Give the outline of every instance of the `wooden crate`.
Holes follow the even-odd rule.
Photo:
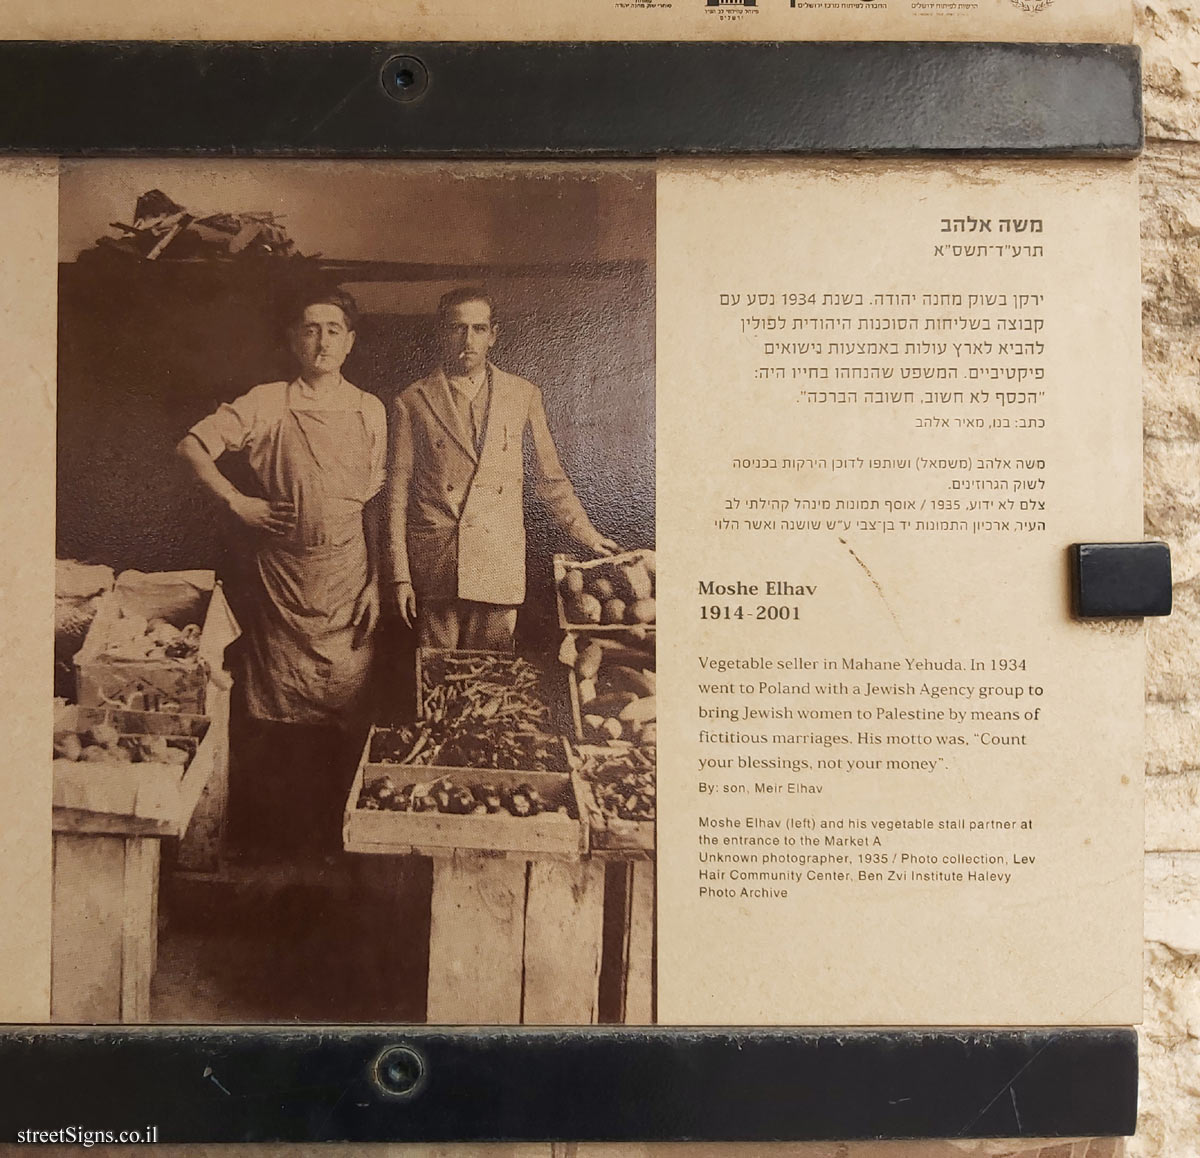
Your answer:
[[[56,709],[55,732],[84,730],[100,723],[112,723],[122,735],[190,739],[197,749],[186,766],[149,763],[86,763],[53,759],[52,825],[55,832],[161,836],[179,836],[186,830],[204,787],[214,769],[214,739],[208,718],[169,713],[140,712],[66,705]]]
[[[449,767],[376,763],[370,762],[371,744],[378,729],[372,726],[346,803],[343,822],[343,841],[346,851],[389,854],[449,855],[462,850],[481,852],[580,857],[587,853],[587,829],[572,779],[563,773],[469,769]],[[528,784],[550,800],[565,793],[573,815],[545,812],[533,817],[517,818],[503,812],[486,815],[455,815],[436,812],[419,813],[360,809],[357,804],[362,787],[387,774],[400,786],[409,783],[428,783],[445,776],[466,788],[491,783],[502,789]]]
[[[639,854],[653,858],[656,847],[656,824],[655,820],[635,821],[609,816],[599,805],[593,792],[592,785],[585,775],[573,770],[572,777],[576,782],[576,793],[581,803],[582,814],[587,818],[589,829],[589,848],[593,855],[601,856],[606,853]]]
[[[224,670],[224,651],[241,633],[225,599],[223,589],[212,571],[154,573],[124,572],[101,601],[75,662],[77,703],[84,706],[122,706],[151,711],[168,710],[198,715],[209,714],[209,689],[229,691],[230,677]],[[186,659],[159,658],[130,661],[102,654],[123,611],[167,619],[179,628],[193,622],[201,625],[199,652]]]
[[[578,676],[573,666],[567,668],[568,698],[575,738],[577,742],[592,742],[594,738],[585,733],[583,716],[587,713],[587,705],[582,704]],[[604,662],[607,662],[610,654],[606,652],[606,658]]]
[[[513,659],[516,652],[496,652],[479,649],[450,649],[417,647],[415,654],[415,678],[416,716],[418,720],[425,718],[424,690],[423,684],[425,668],[431,659],[438,657],[498,656],[505,659]]]
[[[638,625],[625,623],[605,625],[573,622],[567,618],[565,605],[561,592],[561,586],[569,564],[580,565],[584,567],[602,565],[612,560],[602,558],[581,563],[573,557],[563,554],[555,554],[553,558],[553,573],[558,624],[561,630],[586,634],[594,633],[609,634],[633,634],[639,637],[655,634],[656,623]]]

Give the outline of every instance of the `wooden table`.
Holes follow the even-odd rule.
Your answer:
[[[51,1022],[72,1024],[142,1022],[150,1020],[150,989],[157,949],[157,918],[161,839],[182,836],[213,773],[215,760],[228,746],[207,718],[153,713],[119,712],[125,732],[194,736],[199,742],[187,769],[173,780],[164,779],[172,770],[145,764],[92,764],[84,766],[67,761],[54,761],[51,993]],[[79,728],[105,710],[69,706],[56,712],[56,730]],[[168,720],[189,722],[177,734]]]
[[[82,820],[74,830],[69,819],[55,815],[51,965],[51,1021],[61,1023],[147,1022],[150,1018],[150,986],[156,958],[158,891],[161,835],[136,835],[126,832],[97,830]]]
[[[443,776],[468,789],[486,781],[502,789],[528,782],[548,801],[570,801],[568,815],[554,810],[529,818],[365,809],[357,806],[364,789],[382,778],[412,777],[414,768],[371,761],[377,729],[372,729],[347,797],[343,820],[343,846],[349,852],[362,854],[361,877],[383,896],[412,886],[409,855],[427,856],[432,863],[426,1021],[432,1024],[589,1025],[604,1019],[648,1024],[653,1017],[654,864],[651,853],[638,849],[591,854],[586,806],[576,777],[556,772],[518,772],[421,766],[419,776],[430,783]],[[619,1000],[607,1001],[602,973],[617,960]]]
[[[427,1021],[436,1024],[485,1024],[586,1025],[598,1021],[597,997],[602,955],[605,874],[603,864],[594,860],[526,859],[509,853],[497,856],[462,852],[433,858]]]
[[[600,1021],[653,1024],[655,1005],[654,980],[655,864],[643,854],[603,854],[574,859],[461,849],[452,851],[411,850],[428,857],[431,873],[426,1020],[430,1024],[590,1025]],[[356,874],[362,885],[380,896],[397,895],[426,874],[414,872],[413,855],[360,856]],[[398,925],[391,936],[403,937],[406,931]]]

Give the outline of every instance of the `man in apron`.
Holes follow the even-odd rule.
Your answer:
[[[338,839],[344,794],[342,758],[361,728],[379,608],[377,561],[379,537],[372,509],[363,510],[384,484],[387,445],[386,412],[381,401],[346,382],[340,370],[355,340],[355,306],[348,294],[338,291],[301,300],[287,332],[300,372],[297,379],[261,384],[196,424],[176,448],[199,481],[255,538],[257,582],[249,596],[237,685],[240,706],[253,724],[254,739],[231,787],[231,822],[246,843],[276,841],[292,848],[331,851]],[[215,465],[224,453],[242,454],[256,481],[260,495],[242,494]]]

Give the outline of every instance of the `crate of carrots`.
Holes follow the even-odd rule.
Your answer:
[[[569,774],[568,749],[550,723],[550,708],[541,690],[545,679],[534,665],[510,653],[421,649],[417,661],[418,719],[410,726],[371,729],[347,803],[344,821],[345,846],[349,851],[447,853],[455,849],[574,856],[586,854],[588,838],[575,783]]]

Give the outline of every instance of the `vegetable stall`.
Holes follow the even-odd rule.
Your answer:
[[[564,630],[557,658],[541,668],[529,658],[506,653],[418,650],[416,720],[411,726],[372,729],[346,803],[343,834],[346,851],[395,857],[416,854],[433,859],[427,1018],[432,1023],[586,1024],[598,1021],[605,987],[615,992],[619,1020],[645,1024],[654,1021],[653,967],[656,768],[655,635],[649,621],[601,622],[604,611],[584,624],[566,618],[571,597],[596,590],[652,619],[654,553],[643,551],[586,565],[557,556],[554,563]],[[605,962],[616,958],[617,968],[602,979]]]
[[[239,633],[213,572],[124,573],[95,602],[90,623],[74,661],[74,703],[55,704],[52,771],[54,855],[51,964],[51,1018],[57,1022],[140,1022],[150,1020],[150,989],[157,949],[158,892],[162,839],[178,837],[180,864],[212,864],[219,855],[229,751],[228,736],[230,680],[222,665],[225,648]]]

